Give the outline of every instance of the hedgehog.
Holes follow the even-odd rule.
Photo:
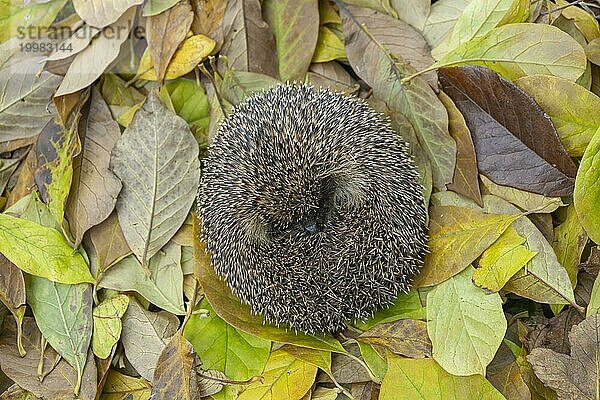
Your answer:
[[[408,291],[413,277],[419,271],[427,248],[426,211],[419,176],[401,132],[394,132],[387,118],[376,112],[363,100],[325,89],[302,84],[281,84],[249,97],[233,109],[220,125],[204,160],[198,199],[198,211],[202,221],[200,235],[211,258],[212,266],[236,295],[267,322],[293,330],[308,333],[338,332],[349,322],[368,319],[377,310],[391,305],[400,293]]]

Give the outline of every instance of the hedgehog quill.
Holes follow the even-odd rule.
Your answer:
[[[391,305],[400,292],[409,291],[412,278],[419,270],[427,248],[426,217],[421,185],[406,144],[388,121],[362,101],[329,90],[294,84],[277,86],[246,99],[222,122],[205,158],[199,194],[199,213],[202,219],[201,235],[211,256],[213,269],[225,279],[233,292],[271,323],[307,333],[334,332],[344,329],[347,321],[367,319],[378,309]]]

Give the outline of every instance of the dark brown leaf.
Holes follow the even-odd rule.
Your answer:
[[[419,320],[404,319],[388,323],[379,324],[360,335],[357,340],[368,344],[382,346],[397,354],[412,358],[420,358],[431,357],[432,353],[432,345],[427,333],[427,323]]]
[[[469,65],[465,66],[440,69],[439,75],[442,88],[452,99],[465,118],[472,135],[480,172],[498,184],[509,186],[547,196],[564,196],[572,194],[576,172],[576,167],[565,150],[551,121],[533,99],[516,86],[489,69],[484,67]]]
[[[274,77],[278,77],[278,68],[275,49],[274,37],[268,25],[262,18],[261,4],[259,0],[248,0],[244,1],[228,1],[223,21],[223,28],[225,32],[225,39],[220,54],[227,56],[227,64],[231,69],[265,74]]]
[[[194,14],[188,0],[180,2],[159,14],[147,17],[146,24],[146,37],[148,41],[148,47],[154,64],[154,68],[158,81],[162,81],[166,72],[167,67],[174,53],[185,37],[191,26]]]

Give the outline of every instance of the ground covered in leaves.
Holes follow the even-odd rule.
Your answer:
[[[597,1],[533,0],[373,0],[244,0],[0,0],[0,323],[0,399],[229,399],[318,400],[475,399],[600,399],[600,248],[600,35]],[[192,211],[203,157],[221,118],[249,94],[285,81],[301,81],[359,96],[388,116],[396,130],[405,133],[420,174],[429,213],[430,252],[411,292],[400,295],[395,304],[365,321],[349,321],[348,329],[336,335],[306,335],[267,325],[236,298],[214,272],[197,236],[199,222]]]

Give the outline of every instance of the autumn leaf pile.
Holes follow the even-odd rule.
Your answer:
[[[291,400],[504,399],[600,399],[600,113],[600,2],[553,0],[348,0],[182,0],[0,0],[0,399],[190,399]],[[200,222],[193,213],[202,160],[222,118],[249,95],[285,81],[305,82],[358,96],[386,115],[408,143],[420,174],[428,211],[430,251],[411,291],[366,321],[349,321],[348,329],[335,335],[306,335],[268,325],[237,299],[213,270],[197,234]]]

